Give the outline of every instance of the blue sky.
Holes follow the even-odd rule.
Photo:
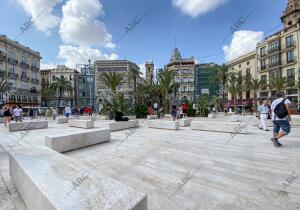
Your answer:
[[[189,57],[193,56],[200,62],[212,62],[221,63],[247,52],[255,47],[255,43],[263,37],[263,33],[280,24],[280,17],[287,4],[287,0],[166,0],[154,0],[150,1],[140,0],[125,0],[121,1],[113,0],[63,0],[3,0],[0,9],[0,33],[4,34],[13,39],[20,33],[20,27],[31,17],[37,21],[17,39],[20,43],[40,52],[42,57],[41,63],[46,67],[58,64],[66,64],[72,67],[77,63],[86,63],[90,56],[92,60],[101,59],[122,59],[126,58],[142,66],[145,61],[153,60],[157,68],[162,67],[169,61],[172,50],[175,45],[175,39],[183,57]],[[244,21],[234,34],[231,33],[231,28],[240,19]],[[126,34],[126,29],[133,20],[137,21],[136,25]],[[281,29],[281,25],[265,35],[269,35]],[[148,13],[141,19],[146,12]],[[251,12],[250,16],[245,18]]]

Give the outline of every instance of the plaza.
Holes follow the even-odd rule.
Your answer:
[[[147,209],[151,210],[166,209],[175,210],[222,209],[276,209],[280,210],[284,209],[293,210],[300,209],[300,183],[299,179],[300,167],[300,144],[299,140],[300,126],[293,126],[291,134],[284,138],[282,148],[275,148],[270,140],[273,133],[260,130],[251,121],[255,116],[240,116],[238,120],[247,123],[247,133],[228,132],[230,133],[195,130],[191,130],[191,126],[181,127],[177,130],[158,129],[148,128],[149,121],[162,121],[162,119],[139,119],[139,127],[111,132],[111,139],[107,142],[67,152],[61,154],[74,160],[79,165],[85,165],[83,173],[89,176],[96,175],[108,177],[147,196]],[[7,152],[13,151],[25,146],[31,148],[40,147],[45,148],[45,136],[53,134],[78,132],[90,130],[80,128],[70,127],[66,124],[58,124],[54,121],[50,120],[47,128],[43,129],[11,132],[0,123],[0,169],[1,173],[0,186],[0,206],[4,209],[17,209],[23,210],[27,209],[25,203],[12,182],[9,172],[9,157]],[[229,123],[229,117],[217,115],[215,119],[201,118],[188,118],[194,121],[210,121],[218,126],[218,122]],[[94,124],[95,128],[103,128],[106,121],[96,120]],[[78,189],[85,187],[84,181]],[[52,186],[53,190],[59,190]],[[36,196],[32,195],[33,201]]]

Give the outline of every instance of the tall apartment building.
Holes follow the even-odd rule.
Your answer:
[[[134,92],[139,84],[144,83],[144,79],[140,76],[140,69],[138,65],[130,61],[126,60],[99,60],[94,63],[95,67],[96,86],[95,87],[97,98],[97,104],[102,105],[107,97],[109,97],[108,88],[100,81],[99,77],[104,73],[114,72],[122,75],[123,79],[123,83],[119,86],[117,91],[124,94],[125,100],[128,106],[128,107],[132,107],[134,103]]]
[[[67,106],[73,107],[76,105],[77,93],[76,95],[77,85],[76,76],[78,72],[75,69],[69,68],[64,65],[57,65],[57,67],[52,69],[41,69],[41,83],[42,89],[47,88],[48,88],[51,83],[56,79],[54,78],[62,78],[62,77],[71,82],[72,86],[72,91],[63,93],[61,98],[60,100],[60,104],[58,104],[59,98],[59,94],[57,94],[53,97],[49,103],[49,106],[54,107],[58,107],[63,108]],[[42,106],[47,106],[46,102],[42,97]]]
[[[216,70],[217,66],[217,65],[213,63],[210,63],[206,64],[196,64],[195,67],[195,101],[203,94],[207,94],[217,96],[219,93],[219,86],[215,84],[213,84],[211,80]]]
[[[281,19],[284,25],[283,29],[274,34],[267,37],[262,42],[258,43],[254,52],[250,53],[253,56],[242,56],[228,63],[228,65],[238,71],[237,65],[243,65],[244,60],[248,63],[247,58],[251,63],[255,63],[253,70],[250,70],[254,73],[253,77],[269,83],[271,79],[277,76],[284,77],[288,80],[284,90],[288,98],[292,101],[294,106],[296,106],[296,102],[300,100],[298,91],[295,87],[296,82],[300,76],[300,59],[300,17],[300,0],[288,0],[287,6]],[[275,90],[270,89],[270,87],[264,87],[259,94],[260,99],[264,99],[268,98],[273,100],[275,95]]]
[[[175,82],[180,84],[180,87],[178,93],[175,97],[175,100],[185,98],[189,99],[189,100],[193,101],[195,96],[195,60],[193,57],[189,58],[182,58],[178,48],[175,48],[172,53],[171,58],[169,62],[165,67],[168,71],[172,71],[176,72],[175,79],[174,83]]]
[[[39,52],[33,50],[28,47],[22,45],[18,42],[10,39],[4,35],[0,35],[0,81],[5,80],[12,84],[12,90],[8,93],[0,94],[0,102],[5,103],[12,105],[16,105],[18,104],[24,107],[38,106],[41,101],[41,97],[40,93],[41,89],[40,76],[40,61],[41,57]]]

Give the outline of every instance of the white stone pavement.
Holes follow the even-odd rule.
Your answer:
[[[111,141],[106,143],[89,147],[64,154],[90,166],[97,166],[94,172],[104,175],[109,176],[118,181],[148,195],[148,210],[196,210],[200,209],[223,210],[245,209],[278,210],[286,209],[291,210],[300,209],[300,126],[292,128],[292,133],[283,140],[284,148],[275,148],[270,140],[271,132],[258,130],[256,126],[247,126],[248,134],[241,134],[219,133],[193,130],[189,127],[182,127],[178,130],[160,130],[148,128],[142,124],[141,128],[112,132]],[[0,124],[0,144],[7,149],[7,143],[12,147],[17,143],[25,143],[35,145],[44,145],[44,136],[56,132],[71,131],[79,128],[69,128],[67,124],[59,125],[53,121],[49,121],[49,129],[33,130],[26,134],[18,132],[9,133],[7,128]],[[0,147],[0,209],[22,210],[26,208],[11,182],[8,165],[8,156],[4,150]],[[218,117],[210,120],[227,121],[225,119]],[[295,173],[297,178],[291,178]]]

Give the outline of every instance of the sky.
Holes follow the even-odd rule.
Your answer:
[[[231,60],[255,49],[255,45],[265,37],[282,29],[281,18],[288,0],[153,0],[149,1],[141,0],[1,0],[0,13],[0,33],[5,35],[40,53],[42,58],[41,63],[41,68],[48,68],[64,64],[74,69],[77,64],[87,64],[89,58],[93,61],[101,59],[126,59],[134,62],[141,67],[141,71],[144,72],[144,62],[153,61],[156,68],[161,68],[168,63],[173,49],[178,46],[183,58],[194,57],[198,63],[208,63],[213,62],[220,64]]]

